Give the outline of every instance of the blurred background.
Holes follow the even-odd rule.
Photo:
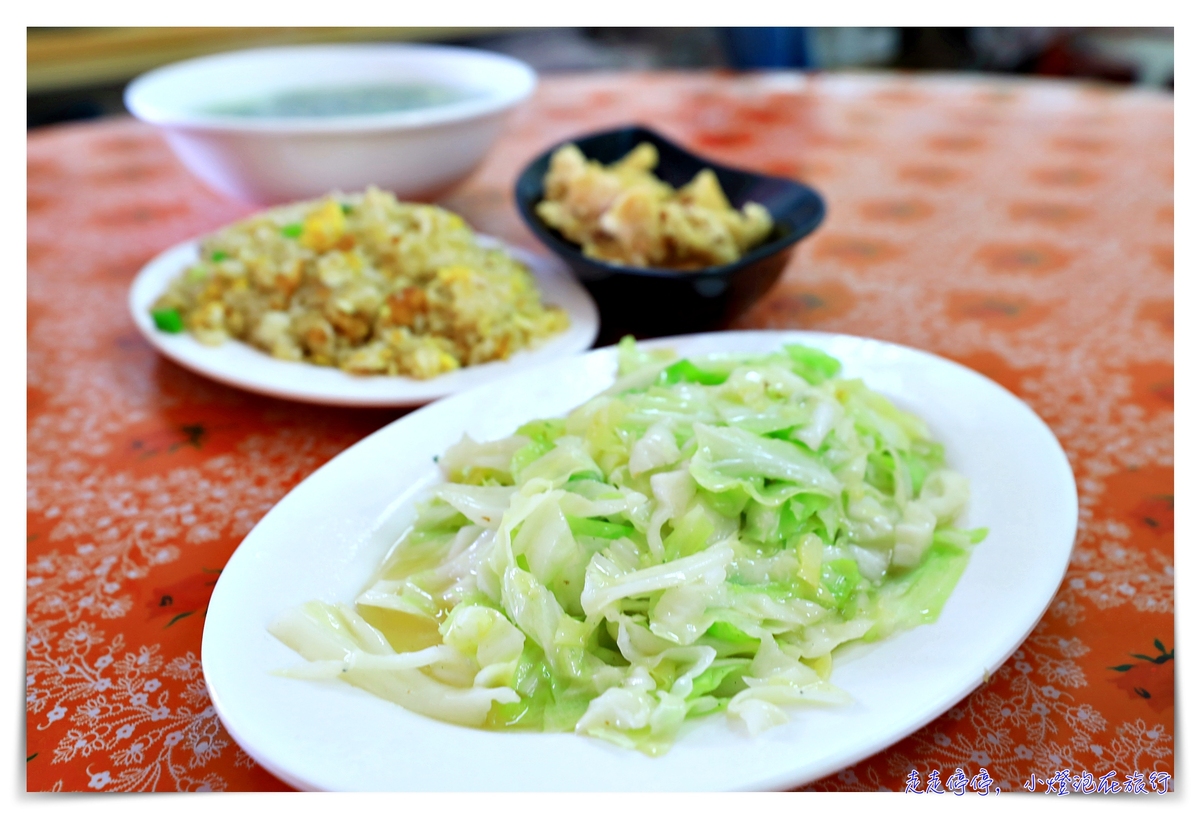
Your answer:
[[[404,41],[467,45],[509,54],[527,62],[541,73],[637,70],[756,69],[966,71],[1068,77],[1173,90],[1173,28],[558,28],[520,29],[441,28],[194,28],[31,28],[27,30],[27,128],[125,113],[121,96],[125,85],[138,74],[160,65],[200,55],[251,47],[315,42]]]

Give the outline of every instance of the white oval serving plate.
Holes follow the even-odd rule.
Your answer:
[[[327,405],[370,407],[403,407],[420,405],[536,365],[584,351],[593,344],[599,329],[599,314],[594,301],[560,261],[517,248],[479,234],[480,243],[503,247],[531,270],[542,293],[544,303],[560,306],[568,313],[571,323],[567,330],[532,349],[519,352],[507,360],[472,366],[426,380],[397,376],[356,376],[335,368],[277,359],[246,343],[231,340],[218,346],[205,346],[188,333],[169,334],[157,329],[150,314],[151,306],[166,289],[168,284],[198,258],[199,239],[185,242],[168,249],[148,263],[135,278],[129,293],[129,308],[138,330],[160,352],[183,367],[226,384],[274,397]]]
[[[722,351],[768,351],[792,341],[819,347],[843,361],[844,371],[926,419],[951,465],[971,479],[971,503],[963,525],[989,527],[938,621],[835,657],[832,681],[855,699],[847,706],[794,710],[791,722],[752,738],[732,729],[722,714],[688,722],[672,750],[658,759],[574,734],[499,733],[454,726],[421,716],[338,681],[319,682],[274,676],[272,671],[296,665],[301,659],[267,632],[268,623],[285,609],[312,599],[351,602],[410,519],[414,501],[441,478],[432,459],[467,433],[479,441],[503,437],[529,419],[563,414],[613,383],[617,355],[612,347],[556,362],[452,397],[407,415],[348,449],[301,483],[265,516],[230,558],[212,595],[203,636],[202,664],[212,701],[233,738],[264,767],[294,787],[321,790],[563,790],[576,791],[773,789],[800,786],[864,759],[926,724],[972,691],[1020,645],[1047,608],[1065,572],[1077,525],[1077,495],[1070,466],[1055,436],[1032,410],[1001,387],[970,369],[914,349],[857,337],[803,332],[732,332],[686,336],[649,342],[688,355]]]

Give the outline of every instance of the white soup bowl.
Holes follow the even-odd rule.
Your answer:
[[[138,77],[125,90],[125,105],[136,118],[157,125],[184,165],[216,191],[250,203],[267,205],[319,196],[333,190],[356,191],[372,184],[395,193],[401,199],[431,199],[464,179],[477,166],[499,134],[506,114],[534,91],[537,74],[526,64],[505,56],[474,49],[412,44],[352,44],[264,48],[212,55],[165,66]],[[425,107],[360,114],[289,116],[229,113],[221,108],[288,93],[366,88],[408,84],[432,84],[462,91],[463,98]]]

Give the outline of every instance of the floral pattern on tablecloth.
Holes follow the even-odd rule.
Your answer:
[[[481,230],[536,248],[512,207],[511,186],[523,164],[550,144],[593,129],[645,122],[714,159],[801,179],[820,189],[830,207],[827,222],[797,252],[778,286],[733,325],[738,328],[803,328],[866,335],[930,350],[976,368],[1027,401],[1055,431],[1069,456],[1080,490],[1080,532],[1066,577],[1046,616],[1010,660],[971,695],[911,737],[809,788],[902,790],[910,776],[988,775],[1001,790],[1014,791],[1030,778],[1115,772],[1117,782],[1174,771],[1173,374],[1173,106],[1169,95],[1067,83],[908,75],[634,74],[547,78],[472,179],[445,201]],[[153,130],[130,120],[116,120],[33,131],[28,144],[27,788],[40,791],[253,790],[284,788],[231,741],[208,700],[198,661],[205,606],[219,572],[242,537],[287,491],[329,458],[401,413],[302,406],[243,393],[197,377],[158,357],[135,331],[125,307],[128,285],[141,265],[164,248],[245,215],[249,208],[220,199],[188,176]]]

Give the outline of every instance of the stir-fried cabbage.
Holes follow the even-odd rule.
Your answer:
[[[466,437],[439,459],[447,481],[434,491],[353,607],[313,602],[280,616],[270,631],[310,662],[284,673],[305,678],[339,678],[435,719],[494,729],[572,730],[655,755],[668,749],[686,718],[720,711],[752,734],[786,721],[792,705],[846,703],[848,696],[829,682],[833,651],[847,642],[874,640],[937,618],[983,531],[952,527],[968,500],[968,480],[947,468],[924,423],[856,380],[838,378],[841,363],[818,350],[794,345],[772,354],[713,355],[679,360],[670,352],[640,349],[628,338],[620,346],[617,384],[562,418],[528,422],[507,439],[482,443]]]

